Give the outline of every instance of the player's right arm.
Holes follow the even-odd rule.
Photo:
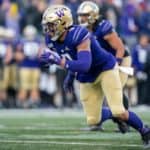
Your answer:
[[[78,40],[82,42],[77,46],[77,51],[78,59],[74,61],[69,61],[64,62],[63,66],[66,67],[64,66],[68,63],[70,65],[71,65],[66,77],[64,81],[64,85],[63,86],[65,91],[68,92],[68,91],[71,92],[73,91],[73,83],[75,76],[75,72],[87,72],[89,70],[91,63],[91,57],[90,42],[90,38],[86,39],[86,32],[83,37],[85,37],[81,40]],[[75,38],[74,40],[76,40]]]
[[[121,58],[119,59],[123,58],[125,49],[124,45],[122,41],[116,32],[113,32],[109,34],[104,36],[104,38],[112,47],[113,48],[116,50],[116,58]]]
[[[90,69],[92,61],[92,56],[90,48],[90,35],[87,29],[79,26],[78,27],[74,29],[74,32],[72,36],[72,47],[75,48],[71,50],[74,51],[78,50],[77,51],[77,59],[75,60],[68,60],[65,58],[61,58],[56,52],[49,50],[49,52],[41,55],[41,62],[55,64],[59,65],[64,68],[73,72],[83,73],[88,71]]]
[[[78,34],[73,36],[76,37],[72,40],[74,40],[74,44],[76,45],[77,53],[77,60],[63,60],[61,65],[69,70],[75,72],[79,72],[81,73],[88,72],[89,68],[90,69],[92,61],[92,56],[91,52],[90,43],[91,42],[89,36],[90,38],[89,31],[88,33],[87,29],[83,28],[79,28],[77,33]]]
[[[121,39],[118,35],[114,28],[113,27],[110,21],[106,20],[103,20],[100,24],[99,26],[100,36],[102,36],[104,40],[106,40],[113,49],[116,50],[116,58],[118,58],[118,60],[123,58],[125,51],[125,47]]]

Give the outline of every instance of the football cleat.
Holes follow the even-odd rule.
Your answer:
[[[100,125],[94,125],[84,128],[80,129],[83,131],[104,131],[104,128]]]
[[[142,136],[142,140],[144,145],[144,148],[150,148],[150,128],[147,126],[145,126],[143,130],[144,130],[141,136]]]
[[[89,127],[90,129],[90,131],[104,131],[104,128],[100,125],[94,125]]]
[[[119,131],[120,132],[124,134],[127,132],[129,132],[129,126],[124,122],[116,118],[111,119],[115,122],[113,123],[116,123],[118,127]]]

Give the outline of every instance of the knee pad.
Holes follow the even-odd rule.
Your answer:
[[[126,112],[119,114],[113,116],[119,119],[124,121],[128,120],[128,111],[124,111]]]

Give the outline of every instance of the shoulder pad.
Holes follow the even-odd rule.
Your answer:
[[[77,46],[78,45],[83,41],[90,37],[90,34],[86,28],[80,26],[76,26],[76,28],[75,28],[73,33],[72,36],[72,42]]]
[[[104,36],[114,31],[114,29],[111,22],[107,20],[102,20],[102,22],[100,22],[98,28],[100,29],[98,29],[101,35]]]

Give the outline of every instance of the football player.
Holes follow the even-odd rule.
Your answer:
[[[7,68],[10,63],[10,62],[12,58],[12,49],[11,45],[7,42],[6,37],[6,31],[7,29],[3,27],[0,26],[0,108],[7,107],[8,107],[8,102],[7,98],[8,100],[7,93],[7,81],[8,77]]]
[[[39,57],[42,46],[42,45],[37,37],[37,31],[35,27],[31,25],[29,25],[24,28],[24,39],[21,40],[17,47],[16,54],[16,59],[19,63],[19,72],[20,86],[17,99],[17,106],[22,108],[39,107],[40,101],[40,99],[38,87],[40,75],[40,68],[38,58]]]
[[[125,51],[125,46],[113,27],[113,26],[110,21],[106,20],[100,20],[100,15],[99,8],[97,4],[91,1],[85,1],[80,4],[80,5],[77,12],[78,14],[78,20],[79,24],[87,28],[88,28],[89,31],[92,32],[102,47],[109,52],[115,56],[117,61],[120,66],[130,67],[131,65],[131,56],[130,56],[128,51],[126,49]],[[127,74],[120,71],[119,70],[119,74],[121,81],[122,87],[124,87],[124,86],[127,81],[128,76]],[[128,100],[124,93],[123,98],[123,102],[126,109],[128,109]],[[121,127],[122,123],[121,125],[119,121],[119,128],[120,128],[122,132],[126,132],[125,130],[128,128]],[[116,118],[115,121],[117,121]]]
[[[42,25],[46,36],[46,43],[49,49],[45,50],[41,56],[40,59],[42,65],[52,64],[56,64],[60,66],[77,74],[76,78],[80,83],[80,96],[86,116],[87,120],[87,124],[91,126],[98,124],[114,116],[125,122],[131,126],[139,132],[141,136],[146,147],[150,146],[149,145],[150,139],[150,129],[144,126],[140,118],[133,112],[125,110],[125,109],[122,103],[122,88],[120,80],[119,73],[115,57],[111,54],[104,50],[97,41],[94,36],[91,35],[86,28],[77,25],[73,25],[73,21],[71,11],[69,8],[63,5],[52,5],[47,8],[43,15],[42,21]],[[103,100],[104,95],[106,96],[108,104],[110,108],[107,112],[107,116],[101,117],[101,111]]]

